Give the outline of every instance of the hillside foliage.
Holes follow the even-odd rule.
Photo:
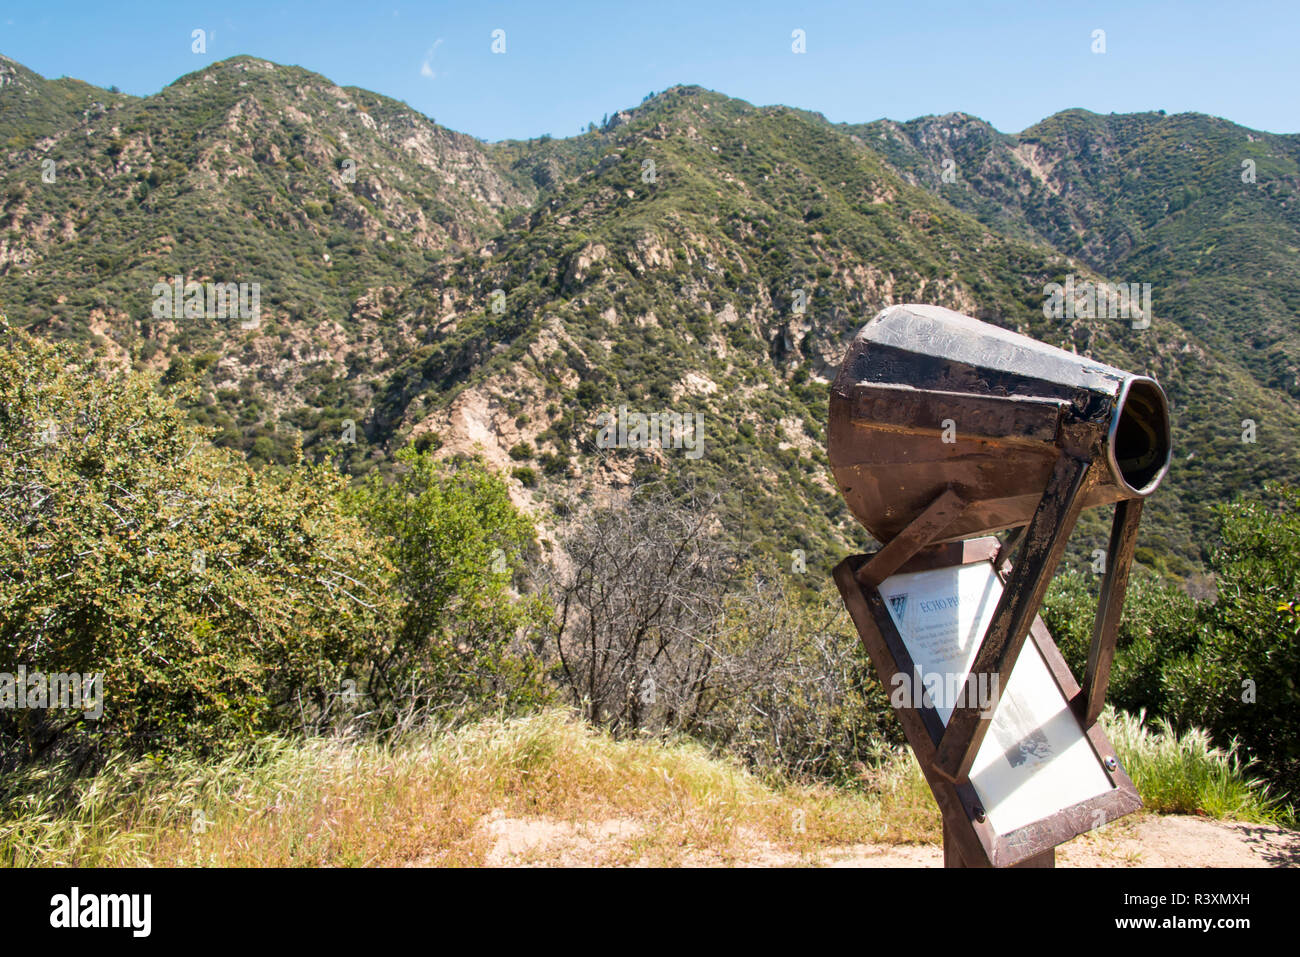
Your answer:
[[[1190,579],[1204,571],[1215,543],[1214,505],[1264,481],[1300,475],[1300,392],[1288,291],[1295,286],[1297,143],[1197,115],[1106,117],[1069,110],[1013,138],[961,114],[843,127],[806,111],[752,105],[689,85],[660,92],[582,136],[487,144],[448,130],[393,100],[254,57],[233,57],[183,77],[155,95],[136,98],[42,77],[1,60],[0,131],[13,129],[0,161],[0,294],[14,323],[51,339],[71,338],[134,368],[197,384],[185,407],[218,443],[264,465],[326,460],[353,475],[392,474],[404,445],[472,452],[457,403],[484,407],[496,467],[510,450],[528,448],[505,481],[540,508],[579,488],[624,488],[632,481],[694,481],[729,487],[728,524],[736,543],[777,567],[796,548],[822,573],[863,540],[829,481],[823,448],[827,385],[854,330],[884,305],[932,301],[1160,380],[1172,398],[1177,464],[1148,509],[1138,561],[1167,578]],[[1047,320],[1043,287],[1068,275],[1152,283],[1157,320],[1143,332],[1115,320]],[[701,458],[595,448],[596,416],[624,406],[641,411],[676,410],[704,415],[708,438]],[[257,282],[262,291],[258,321],[154,315],[154,286],[178,276],[193,282]],[[1104,525],[1086,516],[1071,559],[1078,564],[1106,539]],[[1241,160],[1255,162],[1255,182],[1242,182]]]
[[[134,373],[114,374],[3,324],[0,331],[0,578],[0,670],[13,674],[20,663],[30,672],[103,674],[103,715],[97,719],[44,709],[0,710],[4,746],[28,757],[71,740],[136,749],[184,745],[209,746],[292,723],[300,708],[320,710],[374,643],[382,641],[392,613],[382,583],[388,570],[360,523],[342,513],[337,497],[342,481],[319,468],[260,470],[212,444],[148,378]]]
[[[1107,697],[1117,708],[1168,720],[1179,728],[1205,728],[1223,747],[1238,741],[1244,756],[1258,765],[1291,795],[1300,787],[1300,727],[1293,717],[1300,712],[1300,618],[1300,488],[1275,484],[1219,508],[1221,544],[1211,562],[1218,590],[1214,598],[1196,603],[1178,588],[1142,573],[1130,585]],[[1082,573],[1060,576],[1052,584],[1043,615],[1074,673],[1081,675],[1086,664],[1098,582]]]
[[[1162,381],[1171,398],[1176,458],[1167,480],[1148,503],[1110,691],[1117,707],[1166,724],[1160,742],[1190,741],[1235,789],[1243,759],[1289,790],[1297,784],[1300,507],[1300,362],[1292,303],[1300,238],[1298,142],[1200,115],[1108,117],[1068,110],[1012,138],[964,115],[846,126],[788,107],[758,107],[696,87],[672,87],[579,137],[490,144],[445,129],[396,101],[252,57],[235,57],[183,77],[154,96],[132,98],[0,63],[0,293],[11,318],[0,329],[0,669],[104,674],[103,715],[39,707],[0,710],[3,767],[67,760],[75,769],[112,753],[223,752],[270,733],[360,729],[400,735],[419,722],[493,719],[561,700],[617,736],[689,734],[767,771],[851,783],[899,741],[899,730],[827,578],[839,558],[870,545],[831,483],[825,451],[827,387],[854,332],[884,305],[932,302]],[[1097,578],[1081,570],[1108,535],[1101,509],[1083,515],[1044,614],[1077,674],[1086,658]],[[1068,275],[1154,284],[1157,320],[1144,331],[1117,320],[1045,317],[1043,287]],[[263,308],[253,319],[157,314],[155,286],[179,276],[183,282],[258,283]],[[606,447],[597,442],[599,418],[627,410],[695,415],[700,449]]]
[[[531,603],[509,594],[509,572],[531,539],[531,525],[509,505],[502,483],[473,462],[444,467],[414,453],[403,459],[409,471],[395,484],[352,490],[338,473],[317,465],[253,468],[238,454],[213,446],[153,378],[82,362],[73,348],[46,344],[5,323],[0,332],[0,673],[102,675],[102,697],[92,709],[58,709],[56,700],[0,710],[0,745],[8,765],[38,758],[52,750],[89,757],[110,751],[223,750],[266,731],[319,730],[360,718],[379,727],[452,709],[468,714],[467,700],[493,713],[537,692],[537,669],[515,648],[516,631],[533,613]]]

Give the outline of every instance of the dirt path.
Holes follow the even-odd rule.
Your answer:
[[[1261,867],[1300,866],[1300,833],[1266,825],[1219,822],[1199,817],[1144,815],[1133,816],[1073,840],[1057,850],[1057,865],[1069,867]],[[537,818],[510,818],[498,814],[483,823],[493,845],[487,863],[498,866],[556,866],[635,865],[643,862],[637,846],[642,829],[635,820],[609,820],[580,825]],[[672,863],[684,866],[796,866],[865,867],[942,867],[942,849],[934,845],[866,844],[816,850],[813,854],[799,854],[759,840],[747,844],[743,853],[724,860],[715,853],[686,851]]]
[[[1272,826],[1222,822],[1197,817],[1144,815],[1131,817],[1066,843],[1057,850],[1057,867],[1263,867],[1300,866],[1300,833]],[[866,866],[942,866],[942,848],[929,846],[870,847],[849,849],[843,857],[829,851],[827,865],[839,867]]]

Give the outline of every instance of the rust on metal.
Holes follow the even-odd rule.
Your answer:
[[[939,307],[907,304],[884,310],[856,335],[831,390],[827,451],[836,483],[855,517],[882,544],[894,538],[948,488],[969,503],[961,518],[946,529],[943,541],[953,541],[1026,524],[1033,515],[1063,447],[1094,455],[1106,466],[1082,504],[1090,507],[1148,495],[1158,485],[1168,467],[1171,451],[1168,410],[1163,391],[1153,380],[1117,369]]]
[[[1099,605],[1082,691],[1075,706],[1083,725],[1087,727],[1096,722],[1103,708],[1132,559],[1136,548],[1137,534],[1142,507],[1142,499],[1121,501],[1116,507]]]
[[[859,581],[867,585],[878,586],[920,550],[940,538],[942,533],[961,513],[967,504],[952,489],[946,489],[905,529],[858,571]]]
[[[947,866],[1052,866],[1055,845],[1094,826],[1097,814],[1108,820],[1142,806],[1097,721],[1104,700],[1143,500],[1159,485],[1170,465],[1172,444],[1167,400],[1158,383],[939,307],[910,305],[887,308],[859,331],[831,389],[827,450],[836,483],[855,518],[883,545],[877,552],[841,561],[833,576],[881,680],[912,672],[913,662],[879,589],[894,574],[989,561],[1004,587],[970,670],[971,678],[988,676],[993,700],[956,705],[944,724],[933,707],[923,703],[896,709],[943,815]],[[1110,778],[1112,790],[1006,834],[994,834],[968,775],[1025,641],[1032,641]],[[1115,513],[1104,579],[1083,687],[1076,682],[1036,613],[1078,517],[1084,508],[1114,503]],[[990,535],[1005,528],[1013,532],[1004,546]]]

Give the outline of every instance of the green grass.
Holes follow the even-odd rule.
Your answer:
[[[1218,818],[1295,826],[1294,809],[1285,803],[1285,795],[1274,795],[1263,781],[1250,775],[1251,766],[1239,757],[1235,740],[1226,748],[1214,747],[1206,731],[1194,728],[1179,733],[1161,718],[1148,727],[1144,712],[1134,715],[1108,709],[1101,721],[1127,773],[1132,778],[1148,811],[1170,814],[1195,814]]]

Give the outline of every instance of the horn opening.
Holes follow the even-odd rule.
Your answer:
[[[1169,467],[1172,451],[1172,444],[1168,406],[1164,392],[1154,380],[1139,375],[1127,379],[1123,386],[1110,429],[1107,453],[1111,470],[1118,485],[1137,496],[1148,496],[1161,482]]]

